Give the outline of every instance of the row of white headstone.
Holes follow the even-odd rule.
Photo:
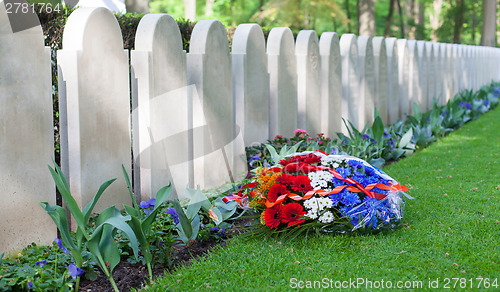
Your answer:
[[[131,204],[121,169],[122,164],[130,175],[133,158],[136,199],[153,198],[156,191],[171,181],[177,196],[181,198],[186,186],[209,188],[242,178],[246,172],[245,146],[266,141],[278,134],[290,137],[296,128],[303,128],[313,135],[322,132],[330,136],[343,129],[341,117],[360,127],[373,120],[373,112],[376,107],[385,123],[391,123],[411,112],[414,102],[424,111],[432,105],[432,98],[445,102],[462,89],[475,89],[500,77],[499,50],[492,48],[424,42],[382,37],[357,37],[351,34],[322,33],[320,40],[314,31],[301,31],[295,40],[290,28],[272,28],[266,43],[261,27],[255,24],[242,24],[236,29],[230,54],[225,27],[218,21],[199,21],[192,32],[189,54],[183,51],[181,34],[174,19],[167,14],[150,14],[143,17],[137,30],[134,51],[124,51],[120,29],[115,17],[105,8],[80,8],[71,14],[64,30],[63,49],[57,52],[58,72],[61,164],[77,203],[83,207],[89,202],[102,182],[111,178],[118,178],[103,195],[95,211],[111,205]],[[49,244],[56,236],[55,227],[39,205],[39,200],[55,204],[55,189],[47,167],[53,154],[53,139],[50,50],[44,46],[41,27],[12,34],[4,6],[0,4],[0,117],[2,133],[0,141],[0,250],[11,251],[33,241]]]

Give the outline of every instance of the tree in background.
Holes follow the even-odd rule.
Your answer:
[[[497,0],[483,0],[483,24],[481,38],[481,45],[494,47],[496,44],[496,20],[497,6],[496,4]]]
[[[141,14],[142,13],[149,13],[150,11],[149,4],[149,0],[125,0],[126,10],[128,12],[133,12]]]
[[[375,36],[375,17],[374,4],[374,0],[358,0],[358,35],[362,35]]]

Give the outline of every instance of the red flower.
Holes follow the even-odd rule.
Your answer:
[[[282,206],[281,204],[277,204],[272,207],[265,210],[264,217],[265,223],[269,228],[274,229],[272,228],[277,228],[281,222],[282,214]]]
[[[307,174],[310,172],[313,172],[317,170],[317,168],[316,167],[305,163],[299,162],[293,162],[295,163],[290,163],[285,166],[284,168],[284,172],[289,173],[298,173],[296,172]]]
[[[285,185],[279,184],[274,184],[270,189],[268,193],[268,197],[271,202],[275,202],[278,198],[279,197],[288,193],[288,192]]]
[[[305,222],[305,219],[303,218],[306,213],[301,205],[298,203],[293,202],[288,204],[284,205],[282,211],[282,222],[287,223],[288,223],[288,227],[297,226],[301,223]]]
[[[290,186],[292,185],[294,180],[294,176],[286,173],[282,173],[281,175],[277,177],[276,182],[283,185]]]
[[[318,156],[312,153],[311,153],[302,157],[301,161],[308,164],[319,163],[321,160],[322,159]]]
[[[309,180],[308,176],[302,175],[298,175],[300,176],[295,177],[292,187],[294,190],[299,192],[306,193],[311,190],[313,190],[313,189],[310,184],[310,180]]]

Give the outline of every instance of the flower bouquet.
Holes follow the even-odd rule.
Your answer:
[[[269,233],[290,235],[294,237],[302,233],[312,230],[327,232],[348,232],[356,230],[363,232],[373,232],[393,229],[401,224],[404,206],[403,195],[412,198],[405,194],[408,188],[401,185],[382,171],[362,160],[351,156],[341,155],[330,155],[321,151],[307,151],[299,153],[293,153],[280,158],[279,163],[273,166],[267,167],[261,166],[255,169],[256,174],[252,182],[242,187],[238,194],[225,197],[225,201],[236,200],[241,207],[256,211],[260,219],[259,227],[252,231],[259,233]]]

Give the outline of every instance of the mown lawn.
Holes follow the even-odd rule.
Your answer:
[[[464,291],[484,290],[499,291],[500,264],[500,210],[500,109],[497,108],[412,156],[390,165],[384,169],[391,176],[411,188],[408,193],[416,200],[407,200],[403,227],[389,234],[359,236],[331,235],[314,236],[290,242],[285,245],[275,240],[263,238],[246,241],[236,238],[230,241],[228,245],[158,281],[148,290],[157,291],[176,290],[185,291],[212,289],[216,291],[242,291],[289,290],[300,287],[337,288],[344,286],[343,291],[369,291],[384,290],[390,285],[394,288],[406,286],[412,290],[444,290],[446,286]]]

